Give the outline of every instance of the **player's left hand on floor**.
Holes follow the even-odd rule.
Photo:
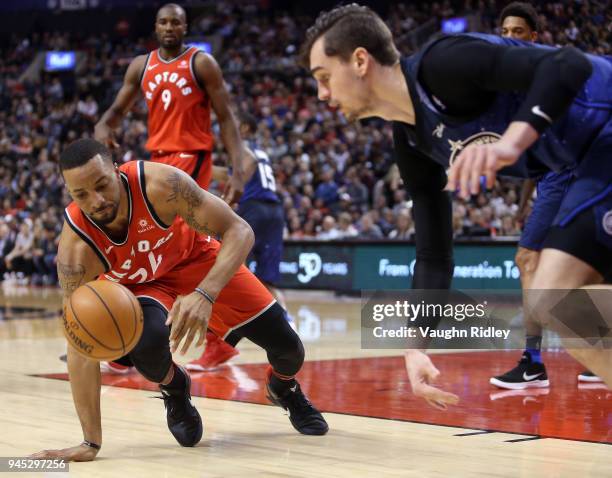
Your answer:
[[[191,345],[197,333],[199,332],[199,337],[196,343],[196,347],[204,344],[208,323],[212,310],[212,304],[199,294],[194,292],[186,296],[177,299],[174,304],[170,312],[166,321],[166,325],[172,325],[170,337],[170,347],[172,354],[178,349],[182,340],[185,339],[182,347],[180,353],[185,354]]]
[[[467,199],[471,195],[480,193],[480,179],[483,175],[486,180],[486,187],[490,190],[494,185],[497,171],[517,161],[521,153],[518,149],[506,144],[501,140],[496,143],[480,145],[470,145],[465,148],[452,164],[448,172],[448,179],[446,189],[453,192],[458,191],[460,197]]]
[[[423,398],[433,407],[442,410],[446,410],[448,405],[456,405],[459,401],[459,397],[456,395],[437,388],[431,384],[440,374],[439,370],[435,367],[428,356],[421,352],[411,351],[405,354],[406,367],[414,395]]]
[[[49,450],[45,450],[32,454],[27,458],[34,459],[62,459],[66,461],[86,462],[94,460],[99,450],[93,448],[89,446],[81,444],[81,445],[63,449]]]

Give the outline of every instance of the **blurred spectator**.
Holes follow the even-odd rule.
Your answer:
[[[369,195],[368,189],[361,181],[358,175],[355,167],[349,167],[346,172],[346,186],[343,186],[339,191],[344,192],[349,196],[351,202],[361,208],[366,208],[368,203]]]
[[[97,121],[98,105],[92,95],[88,95],[86,100],[80,100],[77,104],[77,112],[81,114],[85,119],[93,124]]]
[[[336,227],[336,221],[332,216],[328,215],[324,217],[320,230],[317,234],[316,238],[322,240],[332,240],[340,238],[340,233]]]
[[[14,249],[15,245],[16,234],[9,226],[4,220],[0,219],[0,257],[6,258],[10,252]],[[0,278],[5,278],[5,274],[8,270],[5,259],[0,262]]]
[[[334,180],[334,172],[332,169],[328,169],[322,173],[322,181],[317,187],[315,191],[315,198],[323,201],[324,205],[329,207],[335,204],[339,199],[338,186]]]
[[[358,233],[357,229],[353,225],[351,216],[348,212],[343,212],[339,214],[338,225],[338,237],[342,239],[347,239],[357,237]]]
[[[32,280],[32,285],[50,285],[57,282],[56,259],[57,247],[59,240],[55,230],[49,225],[42,229],[42,234],[36,238],[35,247],[33,251],[34,273]]]
[[[16,236],[14,247],[4,258],[6,268],[11,279],[17,279],[22,282],[26,277],[32,276],[33,268],[33,256],[34,236],[30,221],[23,221],[19,227],[19,231]]]
[[[414,230],[413,223],[410,210],[406,209],[403,209],[398,212],[396,223],[397,222],[396,228],[391,231],[388,236],[390,239],[405,240],[410,240],[413,238]]]
[[[360,226],[359,239],[363,240],[380,239],[384,237],[378,225],[375,224],[372,217],[372,213],[368,212],[362,216]]]
[[[483,215],[482,210],[476,208],[472,208],[469,213],[469,217],[467,221],[467,229],[463,231],[465,231],[468,236],[480,237],[485,236],[491,236],[491,231],[490,224],[488,223]]]
[[[499,234],[500,236],[513,237],[519,236],[521,232],[515,217],[511,215],[504,215],[501,220],[501,225]]]

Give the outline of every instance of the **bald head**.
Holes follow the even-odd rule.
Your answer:
[[[186,23],[186,13],[184,9],[180,5],[173,3],[169,3],[164,5],[159,9],[155,18],[159,18],[161,14],[173,13],[181,17]]]

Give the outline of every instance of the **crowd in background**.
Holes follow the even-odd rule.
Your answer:
[[[257,142],[272,158],[280,197],[286,210],[286,239],[411,239],[414,233],[410,203],[393,160],[391,125],[375,119],[348,125],[342,116],[317,100],[315,83],[296,65],[296,56],[305,28],[312,23],[313,18],[263,11],[255,4],[215,2],[215,13],[190,19],[191,34],[218,35],[223,41],[216,58],[224,73],[236,109],[254,114],[258,120]],[[64,207],[69,200],[57,168],[59,153],[66,144],[79,137],[91,135],[95,122],[110,104],[122,82],[124,71],[132,58],[157,47],[152,37],[134,39],[118,25],[117,31],[101,36],[49,32],[14,38],[0,50],[0,258],[0,278],[48,285],[56,281],[54,258]],[[611,54],[612,13],[603,2],[567,1],[546,4],[540,7],[541,43],[556,45],[572,44],[588,52]],[[520,234],[519,199],[521,182],[500,179],[492,190],[466,201],[454,200],[453,224],[456,237],[516,237]],[[427,21],[467,14],[479,19],[483,31],[495,32],[500,6],[497,1],[394,3],[386,17],[404,54],[414,36]],[[85,54],[84,69],[79,75],[43,73],[37,80],[19,81],[39,51],[77,48]],[[142,100],[124,120],[117,135],[122,148],[115,153],[118,163],[146,157],[146,107]],[[226,155],[218,141],[214,157],[216,163],[225,163]]]

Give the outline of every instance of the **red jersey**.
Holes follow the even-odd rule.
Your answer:
[[[171,61],[162,60],[157,49],[148,54],[141,81],[141,88],[149,110],[148,121],[148,131],[149,137],[146,146],[150,152],[160,154],[172,152],[211,151],[213,146],[213,136],[211,130],[211,102],[207,94],[200,86],[195,76],[195,57],[199,50],[195,47],[190,47]]]
[[[128,192],[128,206],[129,224],[125,237],[119,241],[112,239],[98,226],[73,202],[65,209],[65,219],[77,234],[94,249],[106,268],[104,278],[127,285],[138,284],[158,280],[174,270],[179,269],[189,262],[194,255],[209,254],[216,255],[221,244],[209,236],[198,233],[189,227],[179,215],[171,225],[163,224],[156,214],[147,197],[145,188],[144,161],[133,161],[120,166],[121,178]],[[202,271],[200,281],[204,276],[206,271]]]

